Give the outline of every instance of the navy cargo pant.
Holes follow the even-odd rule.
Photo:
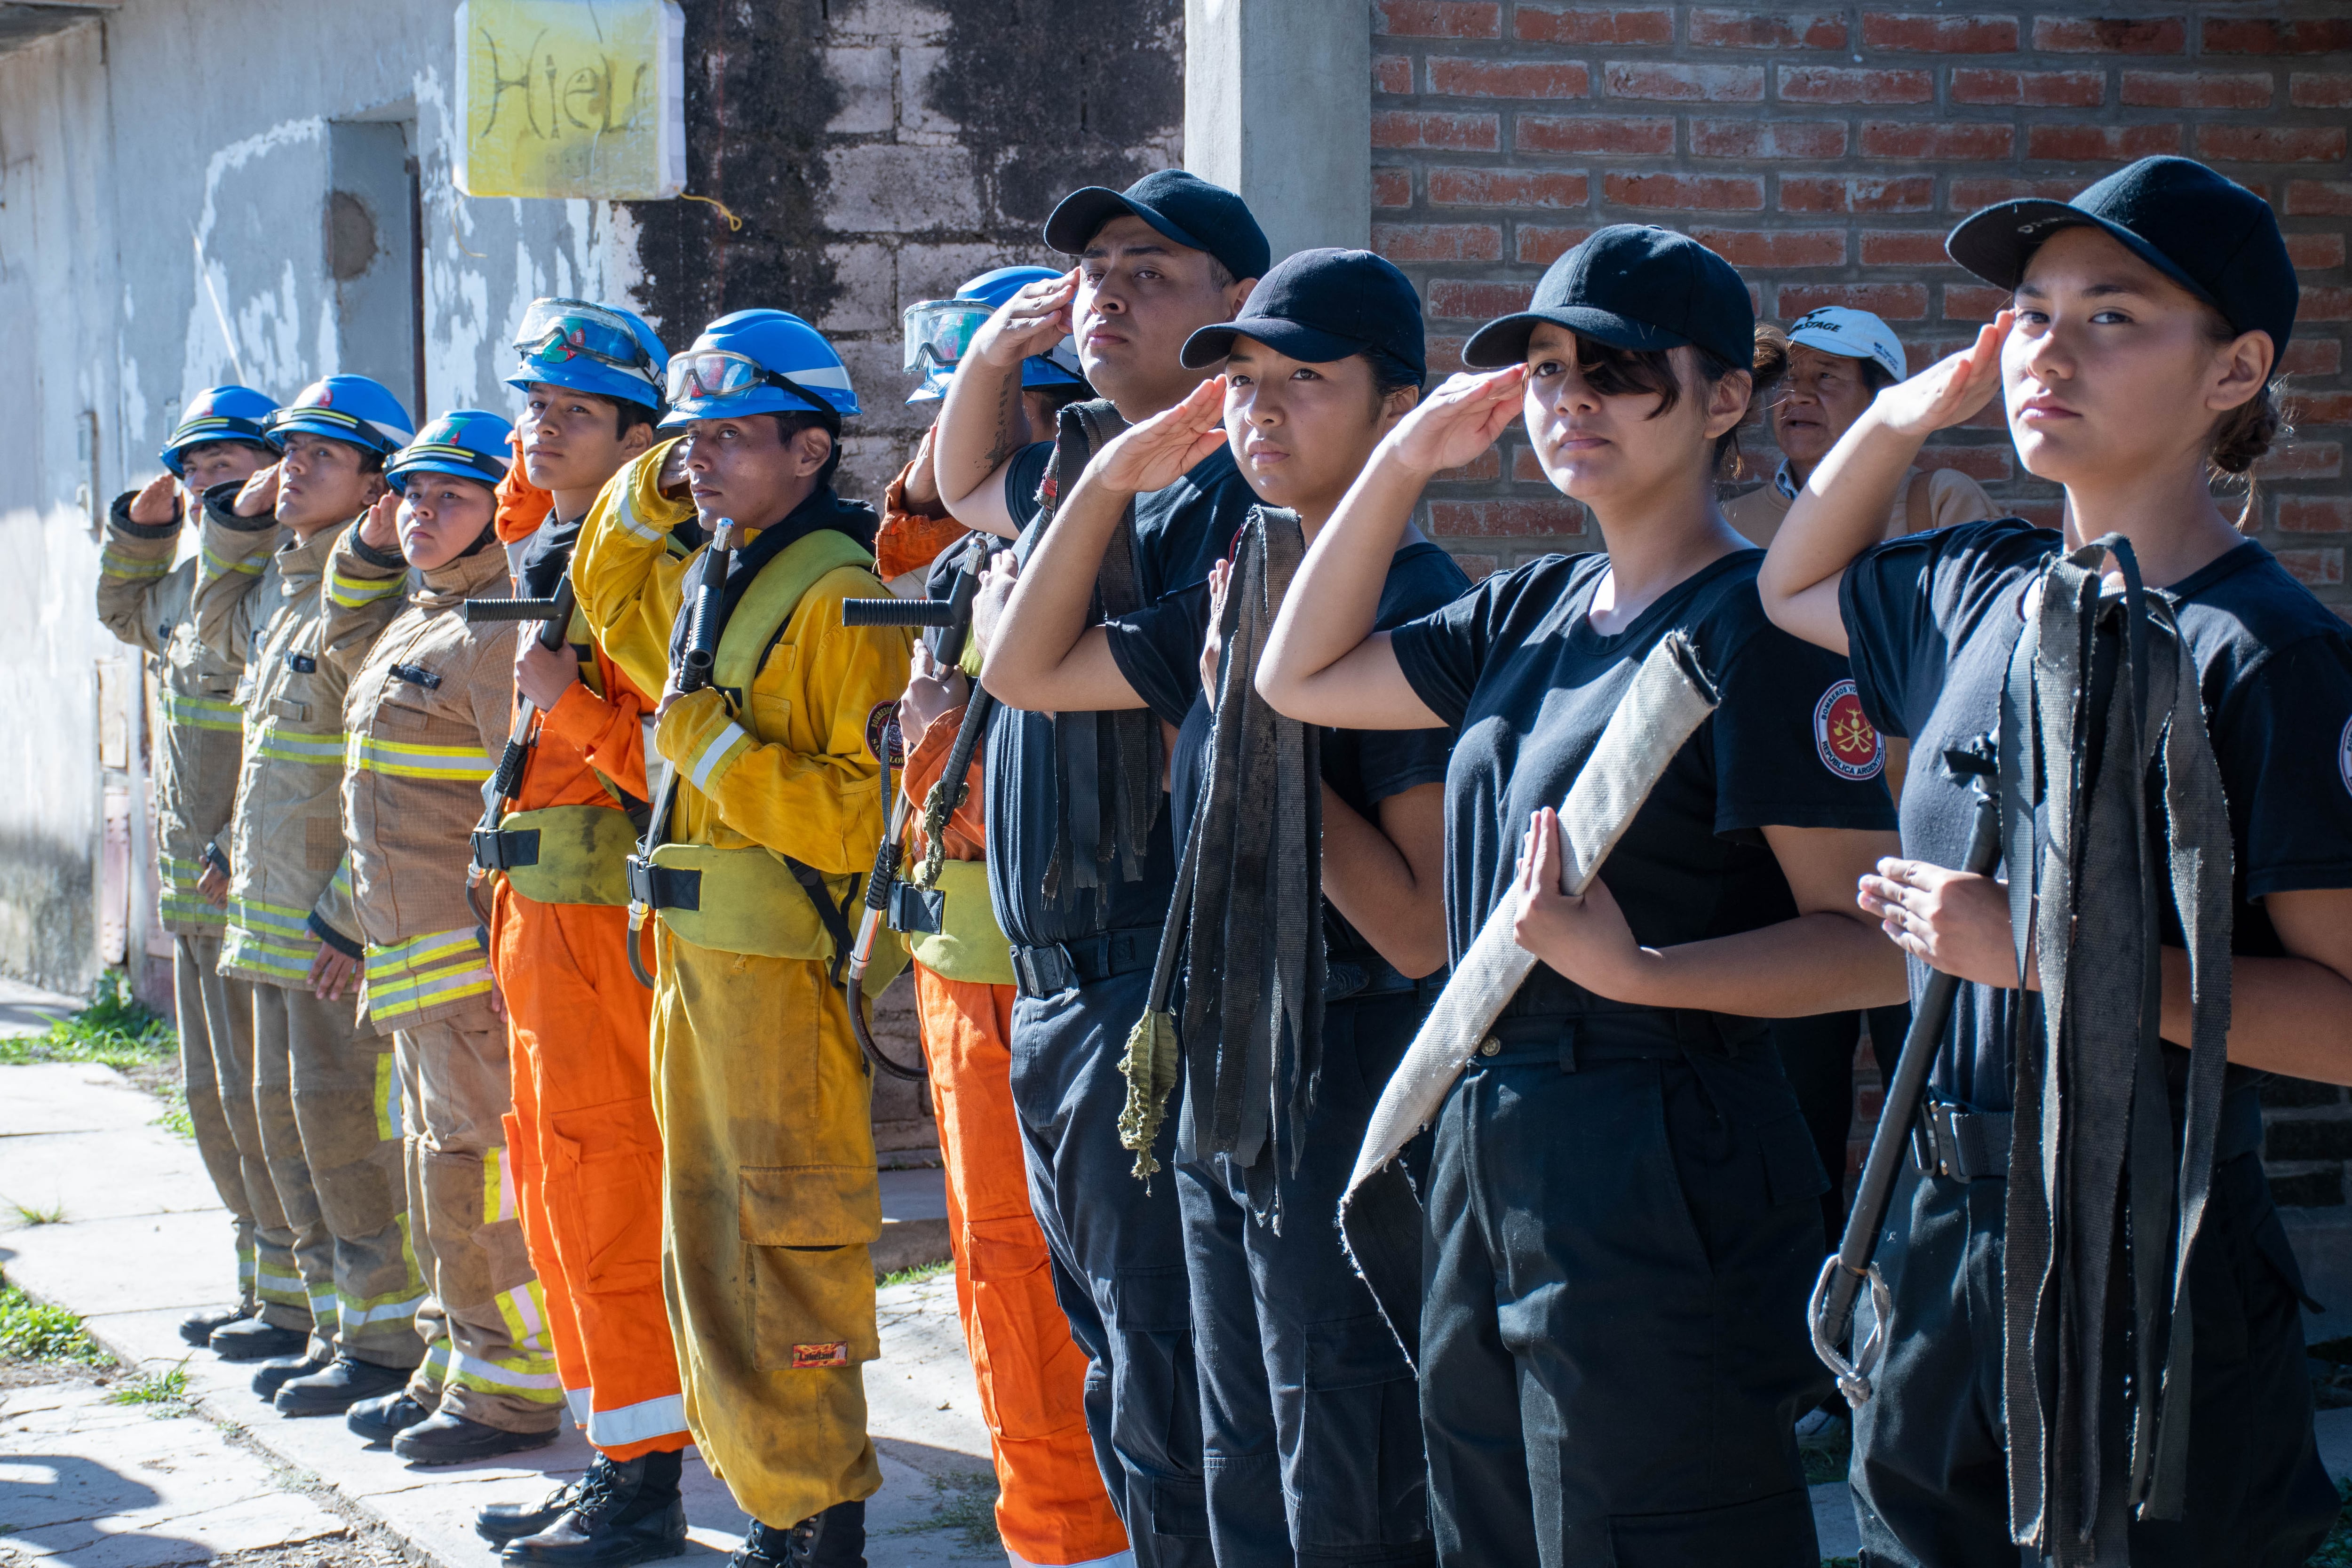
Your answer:
[[[1885,1007],[1773,1020],[1769,1029],[1786,1077],[1800,1105],[1830,1182],[1820,1200],[1827,1252],[1835,1251],[1842,1241],[1846,1214],[1845,1181],[1849,1136],[1853,1120],[1854,1063],[1865,1017],[1882,1086],[1891,1084],[1911,1011],[1907,1003]]]
[[[1369,1291],[1346,1259],[1337,1225],[1338,1207],[1379,1093],[1411,1043],[1425,1007],[1416,992],[1408,990],[1329,1002],[1322,1035],[1322,1078],[1301,1135],[1298,1169],[1279,1171],[1279,1228],[1251,1216],[1243,1175],[1224,1156],[1177,1169],[1200,1373],[1209,1520],[1219,1568],[1417,1564],[1434,1563],[1417,1394],[1412,1368]]]
[[[1872,1398],[1856,1412],[1851,1475],[1865,1568],[2017,1568],[2021,1550],[2011,1542],[2002,1392],[2002,1265],[2007,1183],[1998,1176],[1964,1181],[1906,1172],[1908,1225],[1895,1219],[1875,1258],[1892,1293],[1893,1337]],[[2293,1568],[2303,1563],[2326,1535],[2339,1504],[2316,1452],[2301,1321],[2302,1281],[2260,1163],[2260,1107],[2250,1086],[2232,1089],[2225,1108],[2213,1186],[2190,1271],[2195,1330],[2186,1510],[2179,1521],[2133,1523],[2127,1549],[2133,1568]],[[1872,1326],[1865,1297],[1854,1330],[1858,1341]]]
[[[1804,1121],[1760,1025],[1706,1015],[1634,1011],[1501,1019],[1439,1110],[1426,1197],[1426,1282],[1419,1373],[1440,1562],[1451,1568],[1816,1568],[1820,1558],[1792,1423],[1830,1382],[1810,1348],[1804,1309],[1820,1261],[1822,1173]]]
[[[1129,1032],[1143,1012],[1150,975],[1148,966],[1075,986],[1050,996],[1022,995],[1013,1012],[1010,1088],[1026,1146],[1032,1204],[1049,1247],[1055,1292],[1076,1343],[1091,1360],[1084,1395],[1087,1420],[1110,1497],[1127,1528],[1139,1568],[1209,1568],[1213,1563],[1203,1499],[1200,1415],[1191,1311],[1172,1154],[1178,1104],[1171,1104],[1158,1152],[1163,1171],[1148,1184],[1130,1176],[1134,1156],[1120,1146],[1117,1129],[1127,1089],[1119,1067]]]

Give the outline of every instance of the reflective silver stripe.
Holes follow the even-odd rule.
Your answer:
[[[697,790],[707,790],[709,777],[716,769],[726,752],[738,742],[748,742],[750,737],[739,725],[730,721],[708,742],[689,773],[689,780]]]
[[[666,537],[665,533],[647,525],[637,518],[628,496],[624,492],[617,497],[618,502],[614,513],[614,520],[625,531],[643,541],[659,543]]]
[[[612,1410],[592,1410],[585,1422],[588,1442],[601,1447],[620,1447],[687,1432],[682,1395],[669,1394]]]

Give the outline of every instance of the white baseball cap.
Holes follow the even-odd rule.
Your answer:
[[[1836,355],[1874,361],[1896,382],[1907,376],[1906,360],[1898,338],[1883,320],[1871,312],[1845,307],[1825,306],[1811,310],[1793,322],[1787,331],[1790,342]]]

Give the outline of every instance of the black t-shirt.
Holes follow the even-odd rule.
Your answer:
[[[1646,654],[1671,630],[1683,632],[1722,700],[1675,756],[1600,872],[1642,944],[1662,947],[1744,932],[1795,918],[1794,898],[1760,830],[1768,826],[1891,830],[1895,816],[1883,779],[1884,745],[1862,720],[1844,660],[1780,632],[1765,618],[1754,585],[1762,551],[1741,550],[1706,567],[1661,596],[1622,631],[1604,636],[1587,618],[1608,561],[1601,555],[1549,556],[1485,582],[1440,612],[1396,629],[1391,643],[1404,675],[1426,705],[1462,731],[1447,773],[1447,908],[1451,952],[1457,963],[1514,879],[1518,850],[1535,809],[1561,803]],[[1589,1011],[1592,996],[1540,963],[1507,1011],[1518,1014]]]
[[[1172,891],[1175,864],[1167,811],[1158,814],[1146,850],[1144,877],[1134,882],[1120,881],[1114,866],[1104,889],[1069,889],[1057,909],[1042,894],[1059,829],[1054,715],[1005,709],[991,723],[986,755],[990,880],[998,920],[1011,942],[1028,946],[1120,929],[1162,924]],[[1220,447],[1174,483],[1136,499],[1133,543],[1141,603],[1150,606],[1176,588],[1202,584],[1256,500],[1226,448]],[[1025,525],[1014,551],[1024,563],[1039,538],[1034,479],[1029,481],[1030,505],[1014,509]],[[1040,444],[1015,455],[1014,468],[1034,462],[1039,473],[1051,447]],[[1191,658],[1196,665],[1205,626],[1195,612]],[[1013,477],[1008,475],[1008,503],[1013,501]]]
[[[1042,509],[1037,493],[1055,445],[1051,439],[1027,445],[1015,453],[1005,467],[1004,495],[1007,510],[1016,526],[1025,530],[1035,519]]]
[[[1122,670],[1157,714],[1181,727],[1171,766],[1171,800],[1176,831],[1174,848],[1181,857],[1205,786],[1204,769],[1213,715],[1201,684],[1198,669],[1211,596],[1204,582],[1170,595],[1139,616],[1111,623],[1111,647]],[[1376,823],[1378,804],[1420,785],[1443,781],[1455,733],[1449,728],[1360,731],[1325,728],[1320,732],[1320,775],[1352,809]],[[1424,541],[1400,549],[1391,562],[1376,614],[1376,628],[1386,630],[1436,610],[1469,590],[1469,580],[1445,551]],[[1334,957],[1355,958],[1371,952],[1370,945],[1328,903],[1325,908],[1327,948]]]
[[[2230,808],[2234,852],[2233,952],[2275,956],[2284,951],[2260,900],[2275,891],[2352,888],[2352,635],[2258,543],[2249,541],[2168,590],[2200,673],[2200,695]],[[1942,752],[1994,730],[2027,587],[2063,542],[2057,533],[2006,518],[1902,538],[1872,549],[1846,571],[1840,597],[1864,711],[1885,731],[1914,739],[1903,797],[1902,831],[1906,856],[1949,867],[1960,864],[1973,814],[1969,787],[1937,765]],[[1981,1110],[2007,1110],[2012,1100],[2011,991],[1964,984],[1931,1079],[1937,1095]],[[2181,940],[2167,903],[2165,941]],[[1915,993],[1927,972],[1913,964]]]

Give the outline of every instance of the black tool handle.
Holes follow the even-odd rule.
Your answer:
[[[486,623],[518,621],[568,621],[570,617],[569,580],[553,598],[478,598],[467,600],[460,607],[461,617],[468,625]]]
[[[950,625],[953,607],[950,601],[923,598],[890,598],[845,599],[841,603],[844,627],[944,627]]]
[[[1931,1068],[1960,981],[1948,972],[1933,971],[1924,987],[1906,1037],[1893,1081],[1887,1088],[1833,1269],[1830,1270],[1820,1318],[1822,1337],[1832,1345],[1842,1342],[1851,1326],[1853,1306],[1864,1285]],[[1995,773],[1990,742],[1979,741],[1967,751],[1946,752],[1945,763],[1955,773],[1974,777],[1975,805],[1970,837],[1961,868],[1973,875],[1990,875],[2000,860],[2000,807],[1993,786]]]
[[[709,685],[715,660],[715,649],[721,629],[720,605],[724,584],[733,552],[731,546],[721,545],[720,540],[731,538],[732,521],[720,520],[719,534],[707,548],[695,584],[688,622],[688,643],[681,658],[677,685],[681,692],[694,692]]]

